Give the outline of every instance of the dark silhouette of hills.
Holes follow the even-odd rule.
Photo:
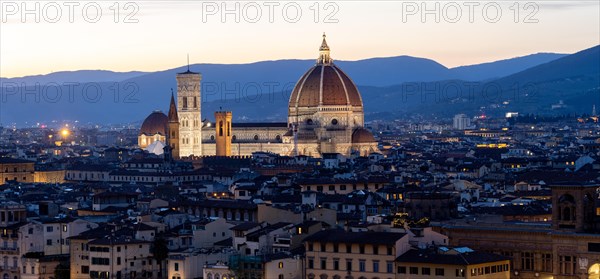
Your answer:
[[[599,46],[570,55],[542,53],[493,62],[449,69],[432,60],[406,56],[335,62],[354,79],[362,93],[367,119],[422,113],[449,115],[458,112],[473,114],[481,112],[502,114],[514,110],[553,113],[549,106],[563,99],[567,110],[581,110],[588,107],[599,93]],[[185,66],[174,69],[149,73],[104,73],[104,78],[94,76],[92,72],[79,71],[73,72],[72,79],[82,83],[74,90],[66,86],[39,86],[37,93],[23,94],[23,88],[15,88],[16,79],[2,79],[3,100],[0,100],[0,123],[5,125],[15,122],[19,124],[67,119],[83,122],[124,123],[142,120],[155,109],[167,110],[170,91],[176,87],[175,73],[187,70]],[[207,64],[190,65],[190,69],[202,73],[203,117],[211,119],[214,111],[221,107],[233,111],[235,121],[286,121],[289,93],[300,76],[313,64],[315,60],[277,60],[235,65]],[[503,92],[495,95],[484,89],[489,84],[493,84]],[[46,81],[52,77],[26,77],[22,79]],[[56,80],[63,81],[70,79],[69,74],[65,73]],[[517,95],[510,91],[513,85],[518,83]],[[527,93],[531,85],[535,85],[536,93]],[[87,83],[81,81],[95,79],[101,82]],[[30,87],[27,92],[36,91]]]

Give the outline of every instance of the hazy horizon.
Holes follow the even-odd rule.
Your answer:
[[[548,54],[569,55],[578,52],[578,51],[571,53],[545,52],[539,52],[503,58],[491,61],[483,61],[472,64],[460,65],[453,67],[449,67],[435,60],[425,57],[420,57],[408,55],[403,55],[372,57],[368,57],[360,59],[348,60],[338,59],[333,61],[353,62],[372,59],[382,59],[400,57],[406,56],[411,57],[425,59],[429,59],[438,63],[446,68],[451,69],[468,66],[490,63],[533,55],[540,54]],[[45,73],[36,73],[23,76],[18,76],[10,77],[0,76],[0,78],[4,78],[8,79],[15,78],[20,78],[34,76],[41,76],[56,73],[64,73],[82,71],[105,71],[117,73],[131,73],[133,72],[148,73],[164,71],[187,66],[183,64],[178,66],[167,68],[143,70],[139,70],[135,69],[123,71],[119,71],[108,69],[70,69]],[[218,63],[190,62],[190,65],[206,64],[223,65],[244,65],[265,62],[304,60],[312,60],[309,58],[283,58],[281,59],[264,60],[239,63]],[[597,46],[597,45],[578,50],[580,51]]]

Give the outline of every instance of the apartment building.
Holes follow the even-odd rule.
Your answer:
[[[305,266],[306,278],[346,278],[350,276],[354,278],[394,278],[395,259],[410,249],[409,240],[409,235],[405,233],[364,231],[365,232],[347,232],[343,230],[333,229],[318,232],[308,237],[304,241],[306,249]]]

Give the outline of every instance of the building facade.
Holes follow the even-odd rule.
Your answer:
[[[334,64],[324,34],[316,64],[312,67],[300,78],[292,92],[288,106],[288,122],[278,123],[231,123],[232,112],[217,112],[214,117],[218,119],[214,123],[201,121],[201,74],[189,71],[177,74],[177,111],[179,127],[177,135],[170,135],[179,137],[179,157],[216,156],[248,156],[255,152],[270,152],[287,156],[304,155],[319,157],[324,153],[339,153],[347,156],[353,154],[365,156],[378,150],[377,142],[371,132],[364,128],[364,112],[362,98],[358,89],[349,76]],[[140,138],[140,143],[147,143],[153,140],[167,140],[164,132],[149,139]],[[166,127],[168,122],[169,129],[175,129],[165,115],[164,120]],[[229,123],[226,127],[218,125],[222,121],[226,124],[229,118]],[[225,136],[221,136],[221,127]],[[168,119],[172,119],[170,112]]]
[[[35,171],[34,166],[35,162],[21,159],[17,159],[11,158],[0,157],[0,185],[11,181],[29,183],[34,182],[34,175]]]
[[[558,279],[577,278],[582,279],[599,278],[600,270],[600,235],[595,225],[598,221],[597,210],[598,206],[589,204],[591,200],[595,200],[597,185],[553,185],[552,190],[553,210],[552,225],[541,223],[529,223],[525,224],[511,223],[464,222],[448,223],[442,226],[441,231],[448,236],[451,245],[462,246],[468,246],[477,250],[491,252],[509,257],[512,261],[512,278],[527,278]]]

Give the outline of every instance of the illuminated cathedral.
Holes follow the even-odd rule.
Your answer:
[[[292,91],[288,106],[288,122],[274,123],[232,123],[232,112],[220,111],[214,113],[215,122],[201,122],[200,86],[201,74],[188,71],[177,74],[177,101],[175,105],[173,95],[168,116],[155,111],[144,121],[140,134],[138,145],[144,149],[155,141],[169,142],[174,157],[203,156],[246,156],[258,151],[269,152],[290,156],[301,155],[319,157],[324,153],[338,153],[348,156],[352,154],[365,155],[378,151],[376,141],[371,132],[364,128],[364,114],[362,98],[356,85],[333,61],[330,55],[330,49],[323,34],[318,58],[314,66],[301,76]]]

